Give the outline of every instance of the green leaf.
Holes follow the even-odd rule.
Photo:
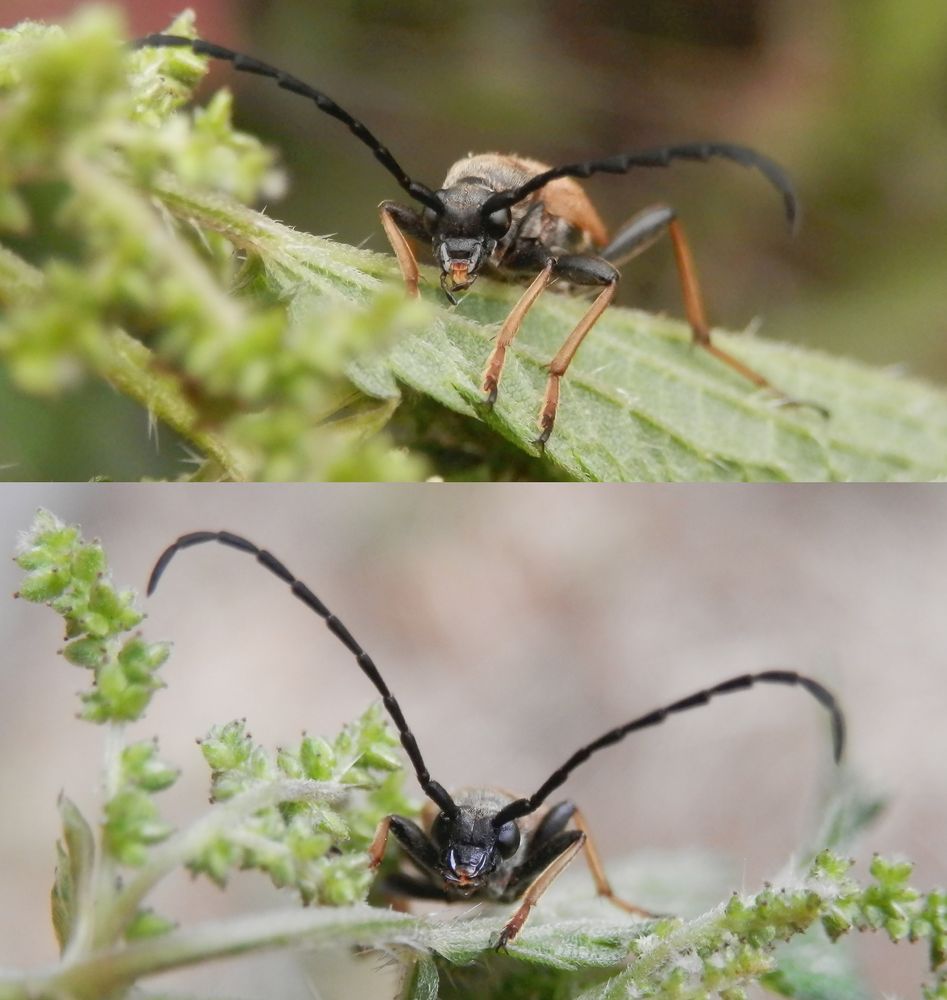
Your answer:
[[[90,896],[94,859],[94,837],[90,827],[75,804],[63,795],[59,798],[59,811],[63,826],[63,840],[57,843],[57,861],[54,884],[51,893],[52,921],[61,953],[71,940],[75,931],[77,915],[91,903]]]
[[[423,956],[416,962],[406,978],[405,986],[401,995],[403,1000],[438,1000],[439,994],[439,976],[435,962],[429,957]]]
[[[812,351],[744,336],[719,334],[718,344],[759,370],[790,395],[823,403],[833,411],[828,421],[807,409],[782,407],[692,344],[685,324],[614,307],[599,321],[563,382],[560,416],[545,454],[553,472],[580,480],[843,480],[931,479],[947,474],[947,394],[924,384]],[[540,299],[511,350],[496,407],[490,414],[480,406],[479,380],[495,334],[520,291],[483,278],[454,310],[442,306],[433,273],[426,270],[428,318],[422,331],[402,337],[385,356],[359,362],[348,370],[354,383],[368,394],[386,398],[401,384],[458,414],[478,419],[531,456],[545,381],[545,366],[586,307],[582,301],[553,292]],[[172,183],[157,185],[170,209],[220,231],[237,233],[258,252],[269,279],[289,302],[301,294],[333,294],[358,309],[383,281],[397,284],[396,268],[389,259],[293,231],[243,207],[232,206],[232,220],[223,222],[219,201],[212,207]],[[468,422],[465,434],[485,448],[485,428]]]

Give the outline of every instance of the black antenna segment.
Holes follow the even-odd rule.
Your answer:
[[[279,87],[313,101],[320,110],[342,122],[362,142],[371,149],[375,157],[395,178],[400,186],[414,199],[429,207],[439,215],[444,212],[444,205],[434,192],[427,186],[410,178],[385,145],[381,143],[367,127],[325,94],[288,73],[249,56],[201,39],[165,34],[152,34],[131,42],[132,49],[152,47],[187,47],[199,55],[231,62],[236,70],[274,79]]]
[[[517,800],[504,807],[493,819],[493,826],[498,829],[505,823],[534,812],[556,788],[563,784],[572,771],[591,757],[595,752],[620,741],[633,732],[663,723],[670,715],[706,705],[714,696],[748,689],[758,683],[771,683],[802,686],[831,713],[834,758],[839,761],[843,751],[845,736],[844,718],[839,705],[832,693],[816,681],[793,671],[771,670],[755,674],[745,674],[719,683],[611,730],[577,751],[530,797]]]
[[[661,147],[552,168],[536,175],[519,187],[508,191],[499,192],[488,199],[480,210],[485,217],[496,210],[512,206],[557,178],[566,177],[586,178],[596,173],[624,174],[637,167],[667,167],[676,159],[705,162],[713,158],[728,159],[745,167],[757,169],[782,194],[785,214],[791,227],[795,226],[798,213],[798,200],[788,175],[776,162],[748,147],[722,143],[691,143]]]
[[[443,812],[452,817],[457,814],[457,807],[450,795],[438,782],[432,779],[423,759],[414,736],[407,724],[399,704],[389,689],[373,661],[345,626],[307,586],[293,575],[282,562],[266,550],[260,548],[245,538],[226,531],[198,531],[182,535],[162,553],[154,566],[147,585],[147,595],[152,595],[171,561],[179,551],[208,542],[217,542],[254,556],[259,563],[289,586],[293,594],[304,604],[322,618],[330,631],[352,653],[361,669],[380,693],[385,707],[399,731],[401,742],[414,768],[419,784],[424,792]]]

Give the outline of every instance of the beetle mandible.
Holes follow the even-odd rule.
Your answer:
[[[521,901],[499,935],[496,947],[503,948],[516,937],[541,895],[582,849],[598,893],[623,910],[646,918],[655,914],[621,899],[612,890],[582,814],[570,800],[543,809],[544,803],[578,766],[599,750],[617,743],[630,733],[663,723],[668,716],[707,704],[713,696],[744,690],[759,682],[798,685],[811,694],[831,713],[834,759],[840,760],[844,744],[844,719],[836,698],[822,684],[791,670],[772,670],[733,677],[614,728],[577,750],[531,796],[520,798],[494,788],[466,788],[450,793],[432,778],[400,706],[370,656],[336,615],[274,555],[243,537],[227,531],[196,531],[181,536],[158,557],[146,590],[150,597],[175,554],[184,549],[213,541],[249,554],[290,587],[293,594],[320,617],[351,654],[381,695],[421,788],[432,804],[425,809],[425,829],[407,817],[388,815],[379,825],[369,851],[371,866],[378,867],[384,855],[388,839],[392,835],[419,874],[400,870],[388,879],[385,887],[394,893],[419,898],[451,901],[481,897],[502,902]]]
[[[767,378],[713,342],[689,244],[673,209],[661,203],[639,212],[610,239],[601,218],[577,180],[601,172],[623,174],[637,167],[665,167],[678,159],[702,162],[719,157],[757,170],[781,193],[786,216],[791,226],[797,218],[797,198],[786,172],[776,162],[746,146],[715,142],[698,142],[666,146],[554,167],[527,157],[496,153],[470,155],[454,163],[438,191],[410,178],[386,146],[363,124],[326,95],[289,74],[252,57],[204,40],[156,33],[133,42],[134,47],[188,47],[200,55],[231,62],[238,70],[274,79],[281,88],[313,100],[319,109],[342,122],[376,157],[421,210],[385,199],[379,206],[382,226],[396,257],[409,295],[418,296],[419,268],[409,238],[428,244],[441,273],[440,285],[451,303],[485,271],[502,280],[529,284],[501,327],[480,384],[488,407],[495,403],[506,355],[527,314],[542,291],[556,282],[568,289],[601,289],[551,361],[535,444],[542,449],[552,433],[559,404],[560,382],[584,339],[616,295],[620,266],[650,247],[666,232],[671,239],[693,342],[758,387],[773,392],[783,405],[807,406],[828,417],[828,410],[816,403],[793,399],[773,386]]]

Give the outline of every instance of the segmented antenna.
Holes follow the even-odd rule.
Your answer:
[[[795,227],[798,211],[798,203],[793,186],[786,172],[775,162],[752,149],[737,145],[713,143],[691,143],[629,153],[601,159],[555,167],[538,174],[516,189],[495,193],[482,205],[481,214],[485,217],[496,210],[512,206],[557,178],[566,177],[586,178],[600,172],[623,174],[636,167],[667,167],[676,159],[692,160],[703,162],[719,157],[733,161],[745,167],[757,169],[782,194],[785,213],[791,227]]]
[[[774,683],[801,686],[817,699],[831,714],[834,757],[837,763],[842,755],[845,737],[844,717],[834,696],[818,682],[792,671],[772,670],[755,674],[746,674],[727,680],[654,711],[610,731],[577,751],[530,797],[517,800],[504,807],[492,820],[494,828],[499,829],[503,824],[534,812],[554,790],[564,783],[570,773],[597,751],[620,741],[631,732],[657,725],[665,721],[668,716],[707,704],[714,696],[747,689],[758,683]]]
[[[354,656],[359,666],[382,696],[384,705],[399,731],[401,742],[414,768],[419,784],[426,795],[451,817],[457,813],[457,807],[450,795],[438,782],[432,779],[423,759],[414,736],[408,726],[398,703],[386,684],[373,661],[345,626],[307,586],[299,580],[272,554],[242,537],[226,531],[197,531],[181,536],[161,554],[152,571],[147,586],[147,595],[152,595],[172,559],[179,551],[208,542],[217,542],[254,556],[259,563],[288,585],[295,596],[324,620],[327,627]]]
[[[152,34],[132,42],[131,47],[135,49],[150,47],[187,47],[199,55],[231,62],[235,69],[275,80],[279,87],[312,100],[320,110],[344,123],[357,138],[372,150],[375,157],[395,178],[400,186],[413,198],[440,214],[444,213],[444,204],[429,187],[410,178],[385,145],[381,143],[367,127],[326,95],[293,76],[252,57],[204,40],[164,34]]]

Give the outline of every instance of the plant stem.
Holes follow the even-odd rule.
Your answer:
[[[108,338],[109,347],[97,361],[101,374],[119,391],[138,402],[152,415],[192,444],[201,454],[209,457],[217,464],[223,477],[236,482],[245,481],[248,476],[241,461],[221,438],[202,426],[199,412],[183,393],[179,382],[174,376],[158,373],[156,358],[146,346],[120,329],[113,329]]]
[[[89,948],[112,943],[112,938],[102,938],[100,926],[108,917],[110,906],[114,898],[117,873],[115,862],[105,848],[104,830],[100,829],[96,844],[95,871],[93,876],[94,896],[92,911],[81,914],[79,920],[80,932],[73,937],[67,959],[86,954]],[[121,790],[125,725],[112,721],[106,726],[103,753],[102,782],[104,802],[109,803]]]
[[[205,923],[125,947],[100,952],[69,966],[59,966],[35,974],[0,980],[0,1000],[34,1000],[39,997],[67,997],[72,1000],[99,1000],[117,989],[124,988],[142,977],[207,960],[249,952],[307,944],[347,943],[385,933],[390,936],[393,929],[403,924],[407,937],[416,920],[408,915],[360,904],[346,909],[311,909],[278,911]]]

